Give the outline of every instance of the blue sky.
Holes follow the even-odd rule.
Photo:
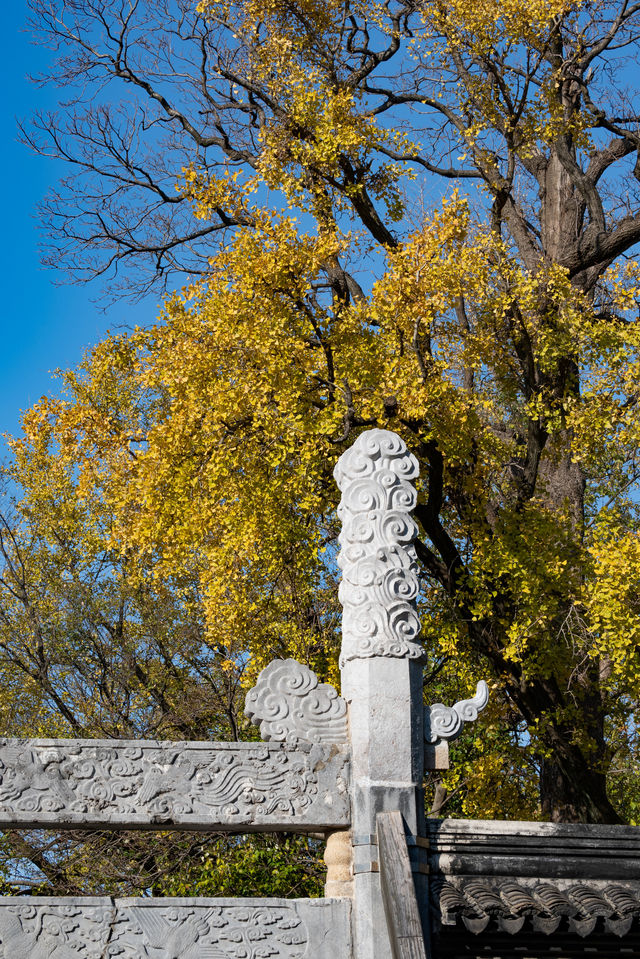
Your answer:
[[[41,89],[30,83],[26,76],[29,71],[37,72],[47,64],[47,51],[32,45],[24,29],[27,11],[25,0],[13,0],[3,8],[2,48],[5,80],[9,95],[2,98],[2,150],[0,154],[3,176],[3,211],[4,227],[2,231],[3,299],[0,326],[2,348],[0,354],[0,433],[18,432],[20,412],[57,388],[51,374],[55,369],[72,367],[80,360],[84,349],[99,340],[107,329],[119,326],[150,323],[158,312],[155,298],[136,306],[126,303],[117,304],[104,312],[104,304],[94,302],[100,293],[100,286],[60,284],[64,277],[40,266],[38,254],[39,228],[35,216],[35,204],[58,179],[59,169],[55,163],[34,155],[17,141],[16,117],[24,118],[37,108],[55,108],[58,93],[55,88]]]

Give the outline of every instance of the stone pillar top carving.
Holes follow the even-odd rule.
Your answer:
[[[398,434],[382,429],[374,429],[362,433],[351,447],[340,457],[333,474],[342,495],[338,511],[342,524],[338,562],[343,574],[339,595],[343,610],[341,665],[353,659],[377,656],[420,659],[424,652],[417,640],[421,628],[415,603],[419,590],[418,567],[413,542],[418,529],[409,512],[416,506],[417,495],[413,482],[419,473],[418,463]]]
[[[416,604],[419,587],[417,558],[413,544],[418,529],[410,514],[418,499],[414,483],[418,475],[418,463],[400,436],[387,430],[376,429],[363,432],[339,460],[333,473],[342,496],[338,512],[342,525],[338,562],[343,574],[339,595],[343,607],[341,660],[342,694],[348,702],[352,753],[352,794],[354,957],[370,959],[391,959],[393,954],[382,900],[376,832],[377,814],[382,811],[399,811],[413,837],[424,834],[424,756],[421,646],[418,640],[420,627]],[[425,900],[423,875],[416,871],[414,879],[419,896]],[[421,846],[413,846],[416,869],[423,865]]]

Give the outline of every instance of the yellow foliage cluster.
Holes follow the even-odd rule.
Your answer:
[[[552,435],[572,431],[574,456],[588,463],[594,477],[608,469],[613,423],[623,482],[625,449],[637,443],[637,424],[622,399],[639,370],[636,328],[600,323],[558,269],[524,274],[495,239],[473,223],[466,200],[455,193],[395,255],[368,299],[335,312],[310,308],[308,298],[323,264],[343,248],[345,237],[304,234],[293,218],[279,214],[241,232],[212,262],[209,280],[167,303],[165,315],[152,329],[109,338],[91,353],[80,370],[65,376],[66,398],[37,404],[24,418],[25,439],[13,443],[31,509],[45,511],[48,499],[116,517],[108,536],[114,549],[135,549],[150,560],[157,578],[198,575],[212,643],[225,643],[240,654],[249,642],[257,670],[277,650],[335,665],[335,602],[330,594],[336,491],[327,475],[340,450],[346,391],[362,419],[380,418],[383,396],[395,396],[401,422],[420,419],[423,442],[436,437],[451,473],[462,470],[471,513],[446,516],[455,537],[470,542],[469,609],[478,620],[493,614],[495,596],[507,580],[517,606],[504,626],[505,656],[540,674],[562,673],[574,652],[556,641],[556,618],[569,599],[585,623],[580,639],[585,655],[609,657],[611,683],[631,696],[640,695],[635,570],[640,569],[637,533],[595,493],[581,560],[567,511],[535,498],[520,511],[505,509],[491,529],[485,521],[489,498],[509,503],[509,461],[518,451],[496,428],[501,420],[538,419]],[[553,370],[571,348],[588,367],[589,387],[581,397],[554,397],[542,391],[523,404],[513,354],[514,336],[528,336],[542,372]],[[444,652],[456,654],[465,641],[449,607],[427,590],[424,634]],[[468,328],[461,325],[454,309],[459,296],[476,305]],[[507,308],[516,299],[522,330],[510,329]],[[616,277],[611,293],[623,302],[632,292]],[[625,493],[610,489],[619,515]],[[463,381],[472,373],[476,380],[473,393]]]
[[[63,396],[37,404],[24,418],[24,436],[13,444],[26,509],[44,515],[52,502],[71,530],[79,509],[96,518],[96,547],[137,558],[146,577],[197,592],[210,647],[223,650],[222,671],[248,663],[247,681],[278,652],[297,656],[337,683],[336,502],[331,470],[338,455],[363,426],[388,425],[402,433],[423,462],[419,505],[429,509],[436,448],[442,463],[442,495],[438,515],[464,566],[455,589],[442,588],[451,570],[428,569],[422,604],[425,643],[432,663],[449,656],[449,684],[466,687],[482,652],[470,641],[474,626],[484,629],[519,683],[557,681],[568,694],[564,723],[579,724],[569,703],[591,669],[598,669],[602,695],[623,727],[640,695],[638,603],[640,580],[640,532],[634,496],[639,430],[640,341],[635,319],[640,282],[637,264],[611,268],[600,281],[597,299],[579,286],[566,267],[542,257],[529,266],[459,186],[392,240],[377,245],[350,214],[365,192],[387,204],[389,221],[401,221],[413,174],[396,158],[414,149],[404,130],[380,123],[365,92],[350,81],[339,55],[348,17],[343,3],[306,0],[293,9],[279,0],[212,0],[200,6],[207,16],[230,29],[238,43],[236,68],[279,104],[259,131],[260,161],[248,172],[184,170],[182,183],[202,221],[222,206],[236,224],[211,256],[208,276],[170,299],[155,326],[105,339],[65,381]],[[461,69],[456,58],[462,47],[478,58],[498,49],[503,62],[521,45],[537,56],[557,20],[579,16],[580,7],[556,0],[425,4],[408,46],[420,69],[452,61],[458,72],[452,101],[464,114],[456,133],[489,184],[501,177],[486,138],[505,135],[525,159],[583,128],[579,111],[567,112],[557,91],[558,77],[541,56],[540,81],[515,120],[504,111],[520,75],[505,69],[498,97],[495,77]],[[515,769],[514,749],[542,755],[545,723],[532,720],[506,743],[497,734],[472,748],[475,784],[467,787],[462,811],[476,815],[505,763]],[[555,494],[559,479],[578,463],[585,476],[587,509],[580,519],[567,496]],[[533,433],[545,440],[534,485],[526,499],[520,494],[528,444]],[[384,4],[357,7],[381,37],[394,39]],[[510,812],[537,815],[529,771]],[[345,262],[364,278],[356,292],[329,282]],[[492,718],[494,733],[506,715],[504,703]]]

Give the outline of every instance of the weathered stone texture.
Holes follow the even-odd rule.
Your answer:
[[[640,920],[640,834],[636,828],[622,826],[458,820],[428,821],[431,911],[436,958],[443,959],[460,955],[512,955],[514,948],[504,945],[505,936],[517,944],[518,952],[533,957],[557,953],[567,957],[590,954],[607,956],[640,954],[635,948]],[[547,947],[540,947],[540,937],[549,937]],[[613,943],[621,939],[620,953]],[[599,948],[606,942],[606,950],[601,953]]]
[[[518,881],[524,877],[578,881],[603,880],[621,881],[640,880],[640,831],[637,827],[607,825],[561,824],[545,822],[491,821],[444,819],[430,819],[427,824],[427,834],[430,840],[429,861],[431,873],[447,877],[471,875],[512,877]]]
[[[614,883],[608,880],[574,881],[558,879],[554,881],[526,878],[515,881],[508,877],[478,877],[473,876],[433,880],[431,898],[436,920],[446,927],[460,924],[473,935],[497,930],[514,936],[521,932],[541,933],[547,936],[557,932],[574,934],[582,939],[599,932],[618,937],[624,937],[640,917],[640,882]]]
[[[318,745],[294,748],[279,744],[33,740],[0,740],[0,828],[34,826],[101,828],[149,828],[172,825],[190,829],[227,829],[259,830],[280,829],[307,831],[348,825],[351,818],[348,791],[348,752],[336,746]]]
[[[0,959],[163,959],[304,959],[350,959],[349,900],[207,899],[164,899],[160,900],[92,898],[18,898],[0,897]]]

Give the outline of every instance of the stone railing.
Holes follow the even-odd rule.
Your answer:
[[[476,696],[453,707],[423,707],[420,625],[416,604],[419,585],[413,540],[417,531],[411,513],[416,501],[417,462],[397,435],[383,429],[362,433],[336,465],[335,477],[342,494],[339,565],[344,573],[339,595],[343,606],[342,695],[294,660],[276,661],[265,667],[246,699],[246,714],[259,726],[264,743],[203,743],[36,740],[0,740],[0,828],[174,828],[198,830],[319,832],[327,836],[327,897],[319,900],[0,898],[0,955],[14,959],[179,959],[303,959],[419,959],[429,954],[428,930],[422,928],[428,898],[423,784],[425,768],[447,767],[447,744],[486,702],[486,687],[479,685]]]

